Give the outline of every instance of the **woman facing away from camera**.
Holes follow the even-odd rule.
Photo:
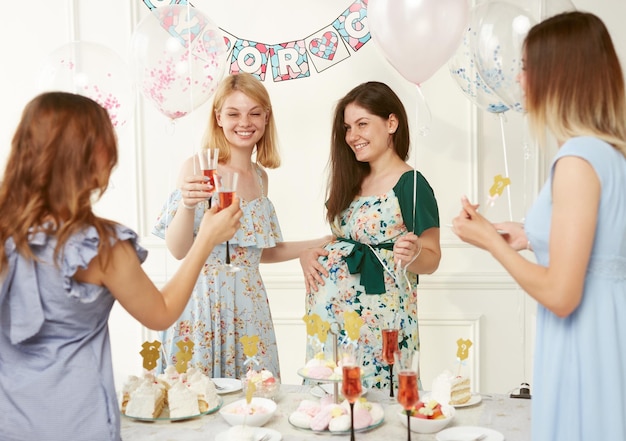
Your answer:
[[[197,281],[193,294],[183,314],[161,337],[166,355],[163,359],[163,365],[171,365],[176,363],[177,342],[190,340],[194,343],[191,364],[211,377],[242,378],[249,367],[268,370],[280,378],[278,351],[269,303],[259,267],[260,263],[275,263],[297,258],[301,251],[310,247],[319,247],[331,240],[331,236],[305,241],[284,241],[274,206],[268,196],[268,176],[263,167],[276,169],[280,164],[276,127],[270,97],[264,85],[252,74],[241,73],[225,77],[216,90],[205,136],[203,149],[214,148],[219,150],[217,175],[236,171],[239,175],[236,193],[239,197],[243,215],[240,227],[229,242],[230,262],[241,269],[235,273],[219,269],[225,260],[227,248],[225,243],[219,244],[208,258]],[[161,213],[153,232],[166,240],[167,247],[176,258],[184,257],[193,243],[208,200],[212,198],[212,205],[218,204],[217,194],[201,172],[196,157],[191,157],[185,161],[180,171],[176,190],[172,192]],[[242,341],[244,336],[258,336],[257,364],[248,364]]]
[[[490,252],[538,304],[534,364],[534,391],[532,399],[532,441],[551,441],[626,440],[626,269],[626,109],[623,72],[607,28],[597,16],[582,12],[569,12],[552,17],[530,28],[523,47],[523,68],[519,81],[525,96],[525,105],[534,134],[545,145],[547,131],[558,141],[559,149],[551,165],[549,177],[528,214],[524,225],[510,222],[492,224],[475,211],[477,207],[463,197],[461,213],[453,221],[453,229],[461,239]],[[526,260],[517,251],[533,249],[537,264]],[[495,229],[504,230],[502,237]]]
[[[342,337],[346,334],[345,313],[356,313],[365,322],[359,333],[364,362],[374,373],[368,380],[374,388],[389,387],[389,367],[382,359],[382,330],[395,314],[402,332],[400,346],[418,351],[419,345],[416,286],[419,274],[432,274],[438,267],[441,256],[438,206],[432,189],[422,174],[407,164],[410,142],[407,114],[399,97],[386,84],[372,81],[357,86],[340,99],[335,108],[331,139],[330,174],[327,188],[326,217],[337,240],[325,246],[326,254],[321,256],[315,249],[304,251],[300,258],[307,285],[306,314],[319,316],[324,322],[338,322],[343,328]],[[317,355],[316,340],[308,339],[307,355],[309,359]],[[331,337],[329,333],[324,347],[331,348]]]
[[[201,268],[212,248],[236,232],[242,213],[236,205],[219,213],[214,209],[205,215],[196,241],[178,270],[160,291],[140,267],[148,252],[138,244],[137,234],[127,227],[95,215],[91,200],[105,192],[118,156],[115,133],[106,110],[89,98],[62,92],[50,92],[35,97],[25,108],[15,134],[0,189],[0,242],[5,246],[0,258],[0,437],[3,441],[46,440],[120,441],[120,414],[114,383],[109,336],[107,322],[115,300],[144,326],[157,330],[165,329],[179,316],[187,302]]]

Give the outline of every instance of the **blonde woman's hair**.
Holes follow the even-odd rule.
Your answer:
[[[217,115],[221,110],[226,99],[235,91],[240,91],[253,100],[260,104],[268,114],[268,120],[264,135],[257,143],[256,158],[257,163],[267,168],[276,168],[280,166],[277,132],[269,95],[263,84],[253,75],[246,73],[240,73],[233,75],[229,75],[221,81],[215,93],[212,109],[207,128],[203,140],[203,148],[217,148],[219,152],[219,162],[226,162],[230,157],[230,146],[221,127],[217,124]]]
[[[603,22],[593,14],[575,11],[556,15],[534,26],[529,32],[525,40],[524,49],[526,108],[528,112],[531,130],[541,142],[545,143],[548,129],[560,143],[577,136],[594,136],[612,145],[626,155],[626,103],[623,73],[610,36]]]

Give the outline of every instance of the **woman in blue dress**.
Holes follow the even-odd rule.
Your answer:
[[[259,268],[260,263],[272,263],[295,259],[304,248],[317,247],[330,240],[331,236],[305,241],[284,242],[274,205],[268,197],[268,176],[263,167],[276,168],[280,163],[274,115],[269,95],[264,85],[251,74],[241,73],[223,78],[216,91],[205,138],[205,147],[219,150],[217,173],[236,172],[240,175],[236,193],[239,197],[243,214],[240,227],[229,242],[230,261],[240,269],[235,272],[221,270],[226,258],[227,248],[225,243],[219,244],[209,256],[198,279],[192,296],[184,312],[174,325],[160,335],[163,345],[162,368],[176,363],[177,343],[184,341],[194,342],[191,365],[212,377],[242,378],[249,368],[270,370],[279,379],[280,371],[277,343],[267,294]],[[177,189],[173,191],[159,216],[154,234],[165,239],[169,251],[177,258],[184,257],[193,242],[208,200],[215,206],[218,202],[214,189],[200,171],[197,159],[191,157],[181,166]],[[242,337],[258,337],[258,351],[253,364],[247,363]]]
[[[44,440],[120,441],[120,414],[114,383],[108,326],[109,313],[116,299],[134,317],[146,327],[157,330],[165,329],[179,316],[188,300],[203,263],[213,247],[234,234],[242,214],[236,205],[217,214],[215,209],[205,215],[196,243],[170,282],[159,291],[140,267],[148,252],[138,244],[137,233],[124,226],[94,215],[91,199],[104,193],[118,157],[115,133],[106,110],[89,98],[62,92],[51,92],[37,96],[26,106],[14,137],[0,189],[0,242],[5,246],[0,258],[0,439],[4,441]]]
[[[524,225],[509,222],[491,225],[464,197],[460,214],[453,222],[453,229],[462,240],[489,251],[538,303],[534,367],[534,391],[532,399],[532,440],[540,441],[626,440],[626,257],[626,103],[623,73],[608,31],[600,19],[590,13],[570,12],[552,17],[532,28],[526,37],[523,56],[524,66],[519,81],[525,94],[526,106],[533,131],[543,143],[547,129],[559,143],[559,150],[551,165],[549,177],[528,214]],[[526,260],[517,251],[529,248],[534,251],[537,264]],[[496,229],[505,230],[505,235],[499,235]]]

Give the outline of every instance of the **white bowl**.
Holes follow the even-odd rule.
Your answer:
[[[278,405],[270,399],[257,397],[253,397],[249,405],[247,403],[245,399],[240,399],[221,408],[219,412],[222,417],[232,426],[243,425],[245,420],[245,425],[249,426],[260,427],[267,423],[275,413]]]
[[[412,432],[427,434],[439,432],[447,426],[454,419],[455,411],[455,407],[448,405],[442,405],[442,411],[445,417],[446,418],[434,419],[421,418],[413,416],[410,417],[410,428]],[[400,409],[398,416],[405,427],[407,426],[407,417],[404,409]]]

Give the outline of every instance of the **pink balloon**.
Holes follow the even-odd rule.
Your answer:
[[[74,41],[58,48],[47,56],[38,77],[38,86],[41,91],[60,91],[83,95],[95,101],[107,110],[113,125],[116,129],[123,128],[132,117],[135,94],[131,74],[126,62],[113,50],[97,43],[81,41]]]
[[[154,104],[161,113],[172,119],[184,116],[203,104],[212,96],[224,71],[227,50],[223,35],[217,26],[198,9],[187,4],[164,6],[153,9],[150,14],[140,21],[132,36],[131,45],[135,70],[136,81],[143,96]]]
[[[467,27],[469,6],[468,0],[368,0],[368,24],[373,40],[377,43],[392,66],[405,78],[411,82],[418,85],[432,76],[440,67],[444,65],[457,48]]]

